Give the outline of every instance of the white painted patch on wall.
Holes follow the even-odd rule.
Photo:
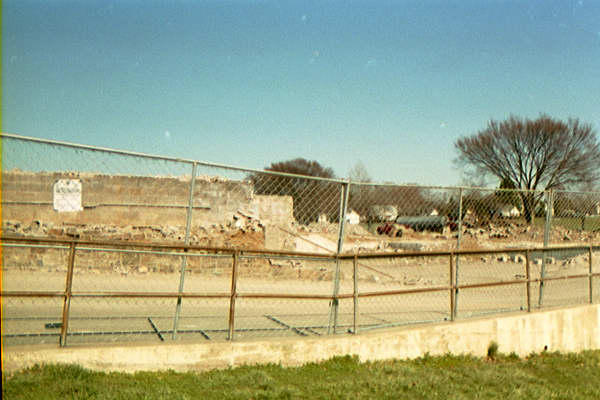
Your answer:
[[[55,182],[53,188],[53,198],[54,210],[61,212],[71,212],[82,211],[82,185],[80,179],[62,179]]]

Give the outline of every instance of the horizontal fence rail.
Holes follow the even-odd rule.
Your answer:
[[[259,249],[234,249],[175,244],[134,243],[107,241],[86,241],[4,236],[2,240],[3,258],[2,318],[4,343],[39,343],[54,339],[64,346],[68,343],[110,342],[128,340],[241,340],[254,337],[287,336],[315,336],[348,332],[352,333],[381,328],[517,311],[527,312],[544,307],[596,302],[600,283],[600,246],[584,246],[392,253],[362,253],[331,255],[290,252],[270,252]],[[97,262],[109,262],[124,256],[138,256],[138,272],[126,274],[118,270],[106,270]],[[65,264],[51,271],[30,264],[31,256],[52,258]],[[146,271],[146,265],[160,261],[161,257],[167,257],[173,265],[172,272]],[[189,270],[182,271],[187,276],[183,290],[177,291],[180,274],[176,266],[182,257],[187,257]],[[177,316],[180,324],[174,329],[167,324]],[[536,302],[544,284],[544,302]],[[289,263],[293,277],[282,272]],[[542,275],[542,258],[546,263],[546,269]],[[158,307],[144,301],[158,301]],[[181,304],[178,312],[173,302]]]

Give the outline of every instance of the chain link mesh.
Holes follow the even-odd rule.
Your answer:
[[[58,293],[53,297],[44,296],[40,297],[25,296],[17,297],[2,297],[2,327],[3,343],[8,344],[57,343],[59,332],[58,326],[62,319],[63,297],[59,295],[65,286],[66,270],[69,248],[62,246],[47,246],[41,245],[32,247],[4,244],[2,248],[2,292],[19,291],[27,291],[42,294],[50,292]]]
[[[600,231],[600,193],[579,193],[573,192],[557,191],[553,197],[553,213],[551,221],[552,225],[551,231],[552,236],[551,242],[555,244],[564,243],[590,243],[597,240],[598,234]]]
[[[540,279],[544,278],[543,285],[543,294],[538,301],[540,306],[563,306],[575,304],[583,304],[589,302],[589,291],[590,279],[588,275],[590,268],[589,248],[584,248],[580,249],[558,249],[537,253],[537,257],[533,261],[539,266],[540,272]]]
[[[449,302],[450,268],[448,257],[433,257],[414,256],[398,258],[361,258],[358,262],[358,281],[360,298],[358,309],[360,322],[359,329],[369,329],[415,323],[449,320],[450,316]],[[418,290],[427,290],[421,293],[411,293]]]
[[[456,293],[457,317],[468,317],[472,316],[514,311],[527,309],[526,279],[527,275],[526,266],[526,255],[522,253],[514,253],[473,256],[465,255],[456,257],[456,263],[455,282],[459,289]],[[498,284],[507,283],[499,286],[477,287],[481,284]]]
[[[339,243],[343,243],[342,251],[417,250],[440,250],[486,248],[505,245],[590,244],[598,241],[600,234],[600,192],[550,192],[476,188],[442,188],[421,186],[348,182],[237,168],[80,146],[74,146],[3,136],[3,232],[30,236],[155,241],[189,242],[197,245],[331,253],[337,253]],[[345,214],[342,241],[340,219]]]
[[[213,249],[204,251],[154,251],[147,248],[99,248],[77,246],[70,311],[69,344],[131,340],[220,340],[229,339],[233,261],[232,250],[239,250],[233,338],[322,335],[359,330],[421,322],[446,320],[528,308],[525,252],[454,256],[455,285],[462,286],[455,294],[455,309],[451,309],[449,256],[414,256],[398,258],[394,255],[416,252],[569,246],[530,254],[530,308],[589,303],[590,289],[596,303],[600,297],[600,278],[587,276],[591,264],[592,273],[600,273],[600,192],[538,191],[479,188],[451,188],[350,182],[223,166],[201,162],[41,141],[2,135],[2,233],[9,236],[61,239],[63,244],[45,245],[2,243],[2,293],[26,291],[26,296],[3,296],[2,333],[5,343],[46,343],[58,340],[68,263],[70,240],[188,244]],[[357,267],[358,294],[355,305],[352,260],[316,257],[319,255],[386,253],[388,258],[360,258]],[[281,251],[285,254],[243,254],[247,249]],[[182,301],[172,295],[181,289]],[[52,291],[52,297],[34,297]],[[153,293],[153,297],[136,296],[140,293]],[[485,283],[499,286],[473,287]],[[308,254],[291,256],[294,251]],[[524,282],[504,284],[517,279]]]
[[[60,325],[63,307],[63,297],[2,297],[2,346],[37,344],[54,344],[58,343],[60,332]]]

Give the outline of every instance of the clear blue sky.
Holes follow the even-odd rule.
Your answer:
[[[511,114],[535,118],[542,112],[561,119],[577,117],[600,130],[600,0],[409,0],[303,1],[281,0],[212,0],[196,1],[118,0],[2,0],[2,131],[18,134],[262,169],[273,162],[299,157],[316,160],[344,178],[359,159],[375,181],[445,185],[459,184],[462,178],[452,162],[456,155],[453,144],[458,137],[475,133],[491,119],[504,119]]]

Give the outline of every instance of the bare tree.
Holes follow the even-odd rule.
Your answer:
[[[304,224],[316,221],[319,215],[326,214],[330,218],[338,218],[340,189],[338,184],[322,180],[308,179],[291,176],[262,173],[254,173],[246,178],[253,182],[256,194],[291,196],[294,203],[294,216],[297,221]],[[324,167],[316,161],[310,161],[303,158],[297,158],[292,160],[273,163],[264,170],[268,171],[281,172],[289,174],[302,175],[310,177],[335,178],[335,174],[331,168]]]
[[[372,180],[366,169],[365,165],[361,161],[357,161],[348,173],[348,178],[351,184],[350,188],[348,208],[357,212],[362,216],[367,216],[372,205],[370,202],[372,199],[372,194],[374,190],[374,186],[369,184]]]
[[[336,178],[332,168],[322,166],[319,162],[312,160],[307,160],[303,158],[297,158],[292,160],[271,163],[270,167],[266,167],[265,170],[270,171],[283,172],[293,174],[310,176],[328,178]]]
[[[472,136],[459,138],[455,143],[455,147],[459,154],[458,160],[462,165],[474,167],[479,173],[495,176],[501,181],[510,182],[515,188],[529,190],[559,188],[573,188],[600,181],[600,145],[592,125],[581,123],[576,119],[570,119],[565,122],[542,115],[535,120],[524,119],[513,116],[502,122],[491,120],[486,128]],[[536,200],[533,192],[521,192],[525,217],[528,222],[533,222]]]
[[[516,189],[515,184],[511,181],[506,179],[502,179],[500,183],[499,188],[495,193],[495,195],[498,200],[500,205],[509,205],[517,207],[520,207],[522,203],[517,191],[513,191]]]
[[[351,182],[363,183],[367,183],[372,181],[372,180],[365,166],[361,161],[357,161],[351,169],[350,169],[348,177]]]

